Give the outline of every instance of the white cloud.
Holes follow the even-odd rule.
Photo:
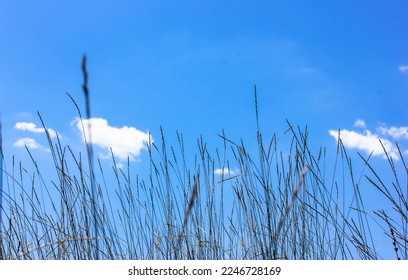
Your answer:
[[[358,119],[354,122],[354,125],[355,127],[366,128],[366,124],[365,124],[364,120]]]
[[[15,129],[23,131],[27,131],[35,133],[44,133],[46,129],[37,127],[36,124],[35,124],[31,122],[17,122],[14,127]],[[57,137],[55,136],[57,135],[56,133],[53,129],[49,128],[47,128],[47,130],[51,138]]]
[[[37,143],[35,139],[29,138],[19,138],[14,144],[15,147],[23,148],[26,147],[30,149],[39,149],[48,150],[45,148],[41,145]]]
[[[352,148],[364,151],[368,154],[372,153],[373,156],[381,156],[386,157],[383,149],[380,142],[381,141],[390,157],[394,159],[398,159],[399,158],[397,149],[389,140],[382,138],[375,134],[372,134],[368,129],[363,133],[342,129],[340,132],[340,138],[342,142],[346,148]],[[339,135],[338,134],[339,132],[335,130],[329,130],[329,134],[337,140]]]
[[[408,73],[408,66],[404,65],[406,66],[399,66],[399,70],[403,73]]]
[[[215,175],[230,175],[232,176],[236,174],[236,172],[232,170],[231,170],[228,168],[217,168],[219,169],[215,169],[214,172]]]
[[[88,120],[83,120],[83,123],[86,134],[87,142],[90,138],[89,135],[88,126],[90,123],[92,135],[92,143],[102,149],[106,153],[101,155],[103,157],[110,158],[110,148],[112,148],[113,154],[121,161],[126,161],[129,155],[129,160],[136,160],[140,155],[142,150],[147,148],[147,142],[154,142],[148,132],[143,132],[133,127],[124,126],[120,128],[111,126],[109,126],[108,121],[102,118],[92,118]],[[81,133],[83,141],[85,140],[80,119],[76,118],[72,123]]]
[[[379,130],[382,134],[390,136],[395,140],[402,139],[408,139],[408,126],[403,126],[401,127],[380,127]]]

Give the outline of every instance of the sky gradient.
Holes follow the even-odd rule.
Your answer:
[[[96,154],[102,159],[110,159],[110,147],[117,158],[119,168],[129,159],[137,170],[145,170],[146,141],[160,141],[160,126],[168,136],[171,144],[176,142],[176,130],[183,132],[188,149],[193,150],[200,134],[213,147],[221,145],[219,135],[223,129],[230,139],[247,141],[250,149],[256,150],[256,129],[254,99],[254,84],[257,88],[261,130],[268,139],[275,131],[280,136],[287,128],[287,121],[309,129],[311,143],[316,152],[321,145],[335,151],[339,131],[352,156],[360,152],[367,157],[370,153],[378,166],[386,163],[379,139],[396,162],[399,157],[395,142],[399,143],[403,155],[408,155],[408,115],[405,108],[408,103],[408,1],[211,1],[73,1],[64,2],[46,1],[1,1],[0,6],[0,105],[5,163],[14,155],[19,160],[28,162],[26,145],[45,166],[50,157],[43,127],[36,112],[41,114],[52,138],[58,134],[65,143],[76,149],[81,149],[83,138],[76,108],[66,93],[71,95],[85,115],[85,104],[81,87],[83,80],[80,65],[83,54],[87,54],[93,133]]]

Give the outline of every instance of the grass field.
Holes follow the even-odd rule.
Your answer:
[[[359,161],[353,163],[339,138],[335,162],[326,164],[326,149],[322,148],[315,153],[309,149],[309,130],[294,126],[288,121],[286,132],[280,136],[275,135],[266,140],[257,124],[257,153],[250,153],[243,141],[231,139],[223,132],[219,135],[221,148],[211,152],[202,138],[197,139],[197,150],[193,157],[185,154],[183,134],[177,133],[177,146],[167,146],[167,137],[162,130],[161,140],[148,145],[150,173],[134,175],[130,164],[118,169],[112,152],[113,180],[109,180],[100,160],[94,158],[90,141],[86,145],[86,154],[77,153],[58,138],[54,140],[46,133],[57,177],[55,181],[44,179],[51,171],[40,170],[29,149],[26,149],[32,160],[32,169],[14,161],[11,167],[1,169],[2,196],[0,232],[0,259],[224,259],[315,259],[381,259],[373,235],[373,223],[383,229],[384,239],[395,253],[394,259],[408,259],[408,199],[407,176],[398,169],[408,170],[402,152],[398,163],[386,154],[393,183],[385,182],[371,164],[370,159],[361,155]],[[374,191],[382,195],[383,200],[375,212],[367,212],[364,205],[366,201],[360,190],[361,180],[369,183]],[[354,165],[364,166],[366,171],[361,177],[354,174]],[[84,89],[87,102],[86,119],[91,118],[85,78]],[[289,139],[289,146],[281,147],[280,137]],[[258,103],[255,89],[256,122],[258,122]],[[47,127],[39,113],[42,124]]]

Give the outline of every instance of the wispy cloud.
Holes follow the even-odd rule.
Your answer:
[[[379,130],[383,135],[387,135],[392,137],[395,140],[404,139],[408,139],[408,126],[397,127],[391,126],[393,127],[380,127]]]
[[[368,154],[372,153],[373,156],[381,156],[386,157],[382,146],[380,142],[381,141],[388,154],[394,159],[398,159],[398,151],[390,141],[386,139],[382,138],[375,134],[373,134],[367,130],[363,133],[342,129],[340,132],[340,138],[342,142],[346,148],[352,148],[364,151]],[[330,130],[329,134],[338,140],[339,132],[335,130]]]
[[[26,147],[30,149],[40,149],[48,151],[48,149],[47,149],[38,143],[37,143],[35,139],[31,138],[19,138],[14,144],[15,147],[23,148]]]
[[[217,175],[232,175],[230,176],[236,175],[236,172],[235,171],[228,168],[218,168],[214,170],[214,174]]]
[[[126,161],[129,156],[129,160],[137,160],[139,157],[143,149],[147,149],[147,143],[153,140],[149,133],[141,131],[133,127],[124,126],[119,128],[115,127],[109,125],[107,120],[100,118],[92,118],[88,120],[83,120],[83,127],[82,126],[80,119],[76,118],[71,124],[75,126],[82,136],[82,140],[85,141],[85,135],[88,142],[90,138],[89,136],[88,125],[90,124],[92,135],[92,143],[104,151],[105,152],[99,156],[107,158],[110,157],[110,150],[112,147],[113,154],[121,161]],[[86,133],[83,133],[83,128]]]
[[[404,65],[405,66],[399,66],[399,70],[403,73],[408,73],[408,66]]]
[[[50,150],[46,148],[37,142],[34,138],[28,137],[23,137],[14,142],[13,146],[20,148],[22,148],[26,147],[30,149],[38,149],[46,151]],[[45,129],[41,127],[37,127],[37,125],[31,122],[18,122],[14,125],[14,129],[26,132],[34,133],[35,134],[40,134],[45,133]],[[57,134],[53,129],[49,128],[47,128],[47,130],[51,138],[56,138]]]
[[[386,159],[384,149],[387,151],[388,155],[394,159],[399,159],[399,153],[397,148],[387,137],[391,137],[396,140],[399,139],[408,139],[408,127],[382,127],[376,128],[383,136],[383,138],[367,129],[362,132],[352,130],[342,129],[340,131],[336,130],[329,130],[330,135],[337,140],[338,140],[339,135],[342,142],[346,148],[351,148],[363,151],[368,154],[372,154],[374,156],[381,156]],[[355,127],[366,128],[365,122],[357,119],[354,125]],[[403,152],[406,153],[407,151]]]
[[[366,125],[364,120],[358,119],[354,122],[354,125],[355,127],[366,128]]]
[[[40,134],[41,133],[45,133],[45,129],[40,127],[37,127],[36,124],[35,124],[31,122],[17,122],[14,127],[15,129],[23,131],[28,131],[34,133]],[[47,128],[47,130],[51,138],[57,137],[55,136],[57,135],[56,133],[53,129],[49,128]]]

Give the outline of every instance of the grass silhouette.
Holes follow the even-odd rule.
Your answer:
[[[161,143],[148,143],[150,173],[144,179],[131,175],[130,161],[124,168],[118,168],[112,151],[114,181],[108,181],[100,160],[93,160],[92,140],[88,139],[85,155],[76,153],[57,136],[55,140],[51,139],[42,116],[38,114],[46,133],[57,179],[50,182],[44,180],[42,172],[28,147],[27,152],[32,162],[33,172],[13,160],[10,169],[1,164],[0,179],[4,174],[5,184],[0,180],[0,198],[3,197],[3,206],[0,199],[0,258],[5,259],[206,259],[247,259],[251,260],[278,259],[380,259],[373,237],[371,219],[381,226],[395,253],[395,259],[408,259],[408,198],[407,177],[401,178],[393,160],[384,149],[393,179],[392,184],[386,184],[370,163],[370,157],[366,158],[360,154],[361,162],[369,171],[364,177],[373,188],[383,195],[384,201],[392,205],[392,212],[380,209],[372,214],[365,211],[365,202],[353,169],[352,162],[339,136],[333,171],[328,174],[326,168],[326,149],[321,148],[316,155],[310,150],[308,130],[295,127],[288,121],[286,132],[280,136],[290,139],[288,150],[280,150],[280,138],[275,134],[266,142],[259,127],[257,92],[254,88],[257,133],[256,137],[258,152],[254,155],[249,153],[243,140],[238,142],[228,138],[223,131],[219,136],[222,148],[211,152],[202,138],[197,139],[197,149],[193,163],[188,162],[182,133],[176,132],[178,147],[167,147],[165,132],[161,129]],[[90,106],[85,56],[82,64],[86,102],[86,117],[90,120]],[[225,168],[218,181],[214,171],[218,166]],[[397,145],[403,168],[408,170],[402,153]],[[3,160],[0,128],[0,161]],[[81,112],[71,96],[74,103],[82,121]],[[352,199],[345,197],[346,188]],[[237,166],[232,173],[230,166]]]

